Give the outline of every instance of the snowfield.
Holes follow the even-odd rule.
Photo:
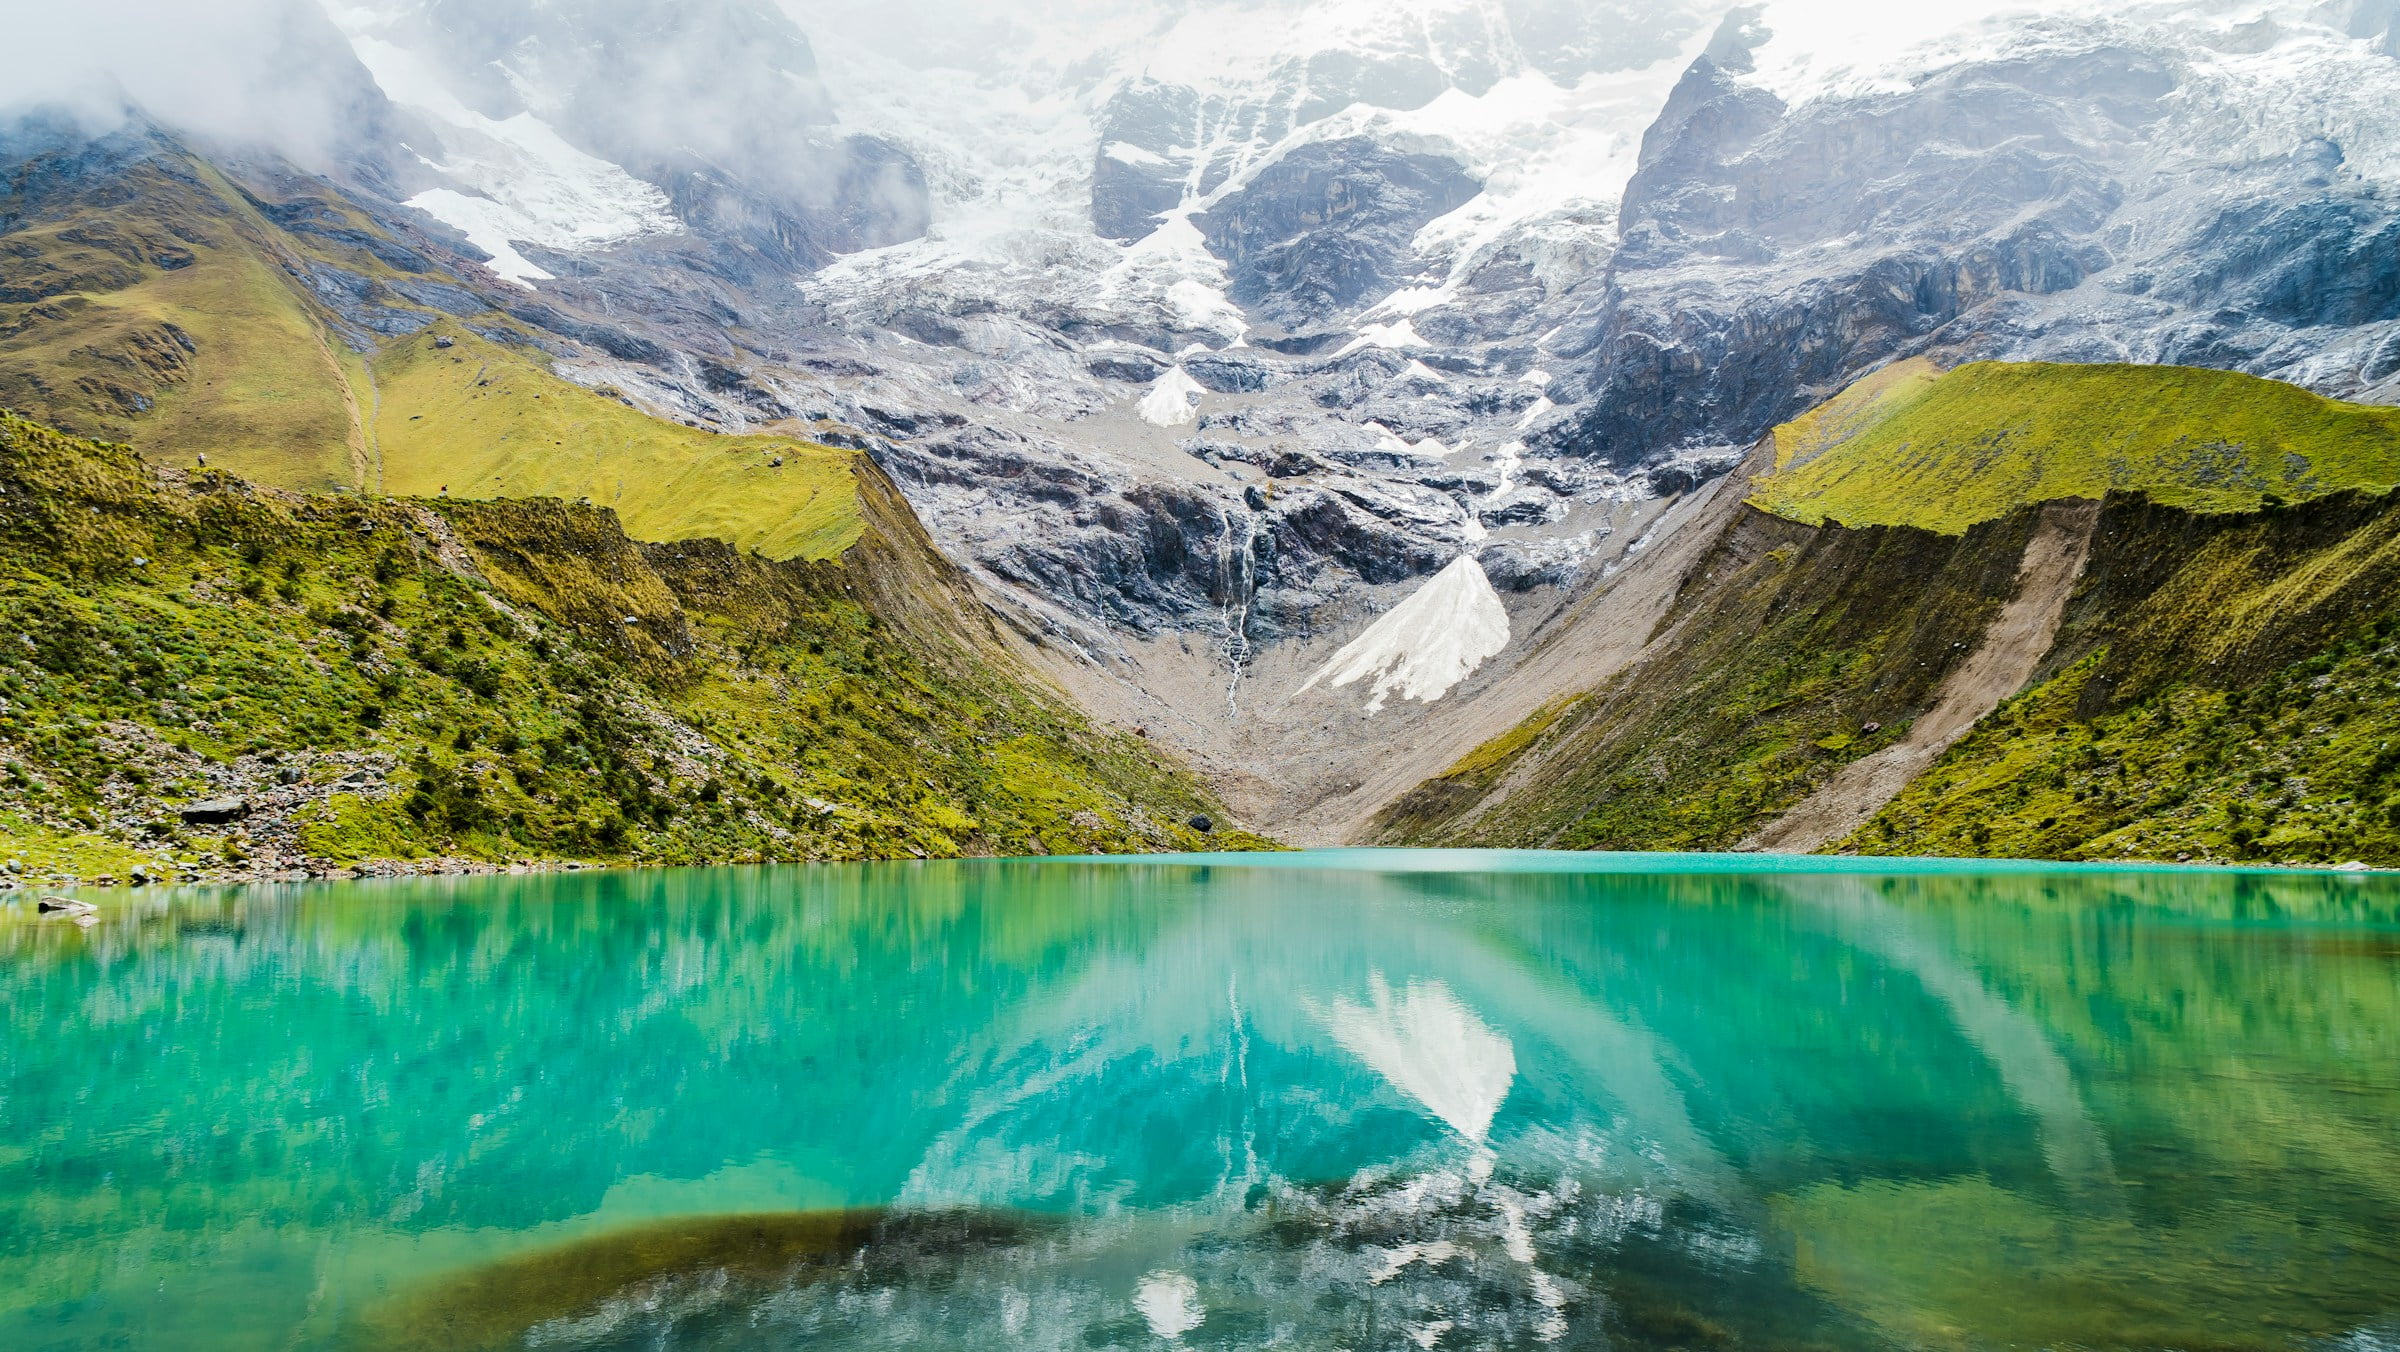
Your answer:
[[[568,253],[596,249],[645,235],[676,233],[680,228],[663,192],[613,164],[576,148],[531,111],[498,120],[473,110],[451,91],[442,74],[412,52],[377,36],[375,15],[366,10],[335,10],[356,53],[389,100],[431,121],[442,139],[439,161],[419,149],[419,160],[457,186],[423,191],[406,203],[458,230],[489,257],[492,273],[524,288],[553,276],[518,252],[519,242]]]
[[[1437,701],[1508,645],[1511,635],[1508,615],[1481,564],[1470,554],[1457,559],[1335,654],[1298,691],[1303,694],[1323,682],[1337,689],[1363,680],[1372,681],[1365,714],[1378,714],[1392,696],[1425,703]]]
[[[1137,411],[1144,420],[1160,427],[1175,427],[1191,424],[1197,416],[1197,405],[1205,391],[1180,365],[1170,369],[1156,380],[1139,402]]]

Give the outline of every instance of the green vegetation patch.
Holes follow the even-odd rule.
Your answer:
[[[2119,711],[2088,720],[2075,714],[2102,662],[2099,654],[2002,707],[1839,849],[1861,853],[2101,860],[2121,858],[2255,862],[2400,864],[2400,717],[2388,695],[2400,673],[2400,650],[2386,635],[2360,638],[2234,692],[2180,684]]]
[[[1585,695],[1567,695],[1551,700],[1519,724],[1478,747],[1443,772],[1442,779],[1487,783],[1587,699]]]
[[[0,405],[24,410],[82,434],[172,449],[175,461],[189,466],[198,455],[253,478],[313,492],[356,483],[366,454],[351,384],[355,358],[331,342],[271,240],[281,237],[241,192],[204,165],[161,149],[135,156],[115,174],[52,196],[39,192],[60,176],[37,172],[19,176],[0,203]]]
[[[1921,362],[1892,367],[1776,433],[1777,469],[1754,480],[1752,504],[1807,524],[1904,525],[1951,534],[2040,502],[2132,492],[2198,512],[2235,512],[2352,489],[2382,490],[2400,484],[2400,410],[2329,401],[2290,384],[2234,373],[2180,366],[1973,363],[1937,377]]]
[[[541,351],[493,343],[456,326],[444,325],[391,345],[375,358],[379,490],[403,496],[587,500],[616,510],[630,536],[657,542],[710,536],[776,558],[835,558],[857,541],[863,525],[852,467],[854,453],[786,437],[720,434],[652,417],[609,392],[584,388],[556,376]]]
[[[1930,359],[1916,358],[1890,364],[1857,380],[1833,398],[1774,430],[1774,470],[1783,471],[1811,462],[1878,425],[1903,415],[1941,382],[1943,372]]]
[[[609,512],[552,501],[438,502],[277,494],[216,472],[156,479],[134,453],[0,414],[0,775],[7,779],[0,838],[39,870],[92,874],[418,858],[688,862],[1169,850],[1228,845],[1184,824],[1223,807],[1144,741],[1099,730],[1004,659],[928,622],[930,582],[904,612],[879,601],[865,556],[893,557],[919,546],[885,541],[846,562],[775,561],[710,540],[650,545],[628,539]],[[231,794],[253,805],[237,824],[188,824],[179,809]]]
[[[2349,494],[2250,516],[2199,515],[2140,501],[2111,502],[2103,511],[2095,554],[2043,681],[1996,710],[1840,848],[1859,852],[1975,856],[2400,864],[2400,602],[2400,499]]]

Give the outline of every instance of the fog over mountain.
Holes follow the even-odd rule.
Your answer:
[[[2387,403],[2400,394],[2400,5],[2387,0],[2003,4],[1522,0],[867,3],[862,0],[263,0],[208,9],[112,1],[73,8],[10,3],[8,21],[43,51],[10,99],[292,161],[468,259],[496,301],[553,336],[560,371],[681,420],[726,431],[787,426],[870,451],[1009,622],[1042,643],[1085,697],[1221,762],[1316,757],[1366,722],[1397,735],[1510,672],[1532,635],[1674,528],[1676,512],[1778,424],[1895,358],[2169,362],[2270,374],[2327,394]],[[1378,628],[1375,671],[1326,680],[1329,659],[1439,574],[1445,626],[1466,613],[1491,642]],[[1338,769],[1294,799],[1327,803],[1357,787]]]

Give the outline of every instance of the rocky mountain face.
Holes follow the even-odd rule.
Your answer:
[[[384,238],[445,261],[470,294],[436,310],[503,313],[569,379],[698,428],[795,433],[870,452],[1007,621],[1057,655],[1061,677],[1103,710],[1258,778],[1253,807],[1270,820],[1358,823],[1367,744],[1453,737],[1462,712],[1638,559],[1670,547],[1709,491],[1768,430],[1896,359],[2176,362],[2270,375],[2346,399],[2400,397],[2400,13],[2389,0],[2093,7],[2051,0],[1992,16],[1878,14],[1783,0],[1748,7],[1523,0],[1287,6],[1256,0],[1090,7],[1054,0],[987,14],[940,3],[390,0],[329,10],[317,27],[372,84],[330,188]],[[1471,660],[1436,639],[1449,621],[1355,645],[1463,557],[1479,580],[1434,598],[1505,613],[1504,640]],[[1316,681],[1340,648],[1421,694],[1366,710],[1371,682]],[[318,288],[343,315],[412,281],[367,273]]]
[[[385,63],[385,70],[430,70],[470,118],[503,124],[520,117],[539,118],[572,148],[613,164],[662,193],[674,218],[700,238],[755,254],[761,265],[787,272],[814,269],[841,253],[912,239],[927,227],[927,203],[921,174],[907,153],[882,141],[843,133],[808,39],[781,10],[757,0],[605,0],[590,4],[430,0],[346,20],[354,41]]]
[[[2329,393],[2389,397],[2400,363],[2388,174],[2389,120],[2310,86],[2327,77],[2385,91],[2396,74],[2380,46],[2389,21],[2361,13],[2346,28],[2290,26],[2272,16],[2236,24],[2054,20],[1909,76],[1905,86],[1790,102],[1752,75],[1771,20],[1737,15],[1677,86],[1644,142],[1641,167],[1629,184],[1603,302],[1576,352],[1588,359],[1585,410],[1539,439],[1543,453],[1637,465],[1666,445],[1746,443],[1869,366],[1910,353],[2183,363],[2277,375]]]
[[[1227,296],[1252,314],[1288,331],[1305,329],[1387,294],[1414,272],[1411,242],[1424,226],[1475,199],[1483,185],[1452,158],[1433,154],[1406,154],[1387,149],[1370,138],[1358,137],[1303,145],[1269,165],[1194,221],[1211,253],[1225,262],[1231,283]]]

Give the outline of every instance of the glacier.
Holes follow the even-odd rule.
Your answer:
[[[1324,682],[1338,689],[1362,680],[1372,681],[1365,714],[1379,713],[1392,695],[1427,704],[1438,700],[1509,644],[1510,629],[1507,611],[1474,555],[1462,555],[1344,646],[1299,688],[1302,694]]]

